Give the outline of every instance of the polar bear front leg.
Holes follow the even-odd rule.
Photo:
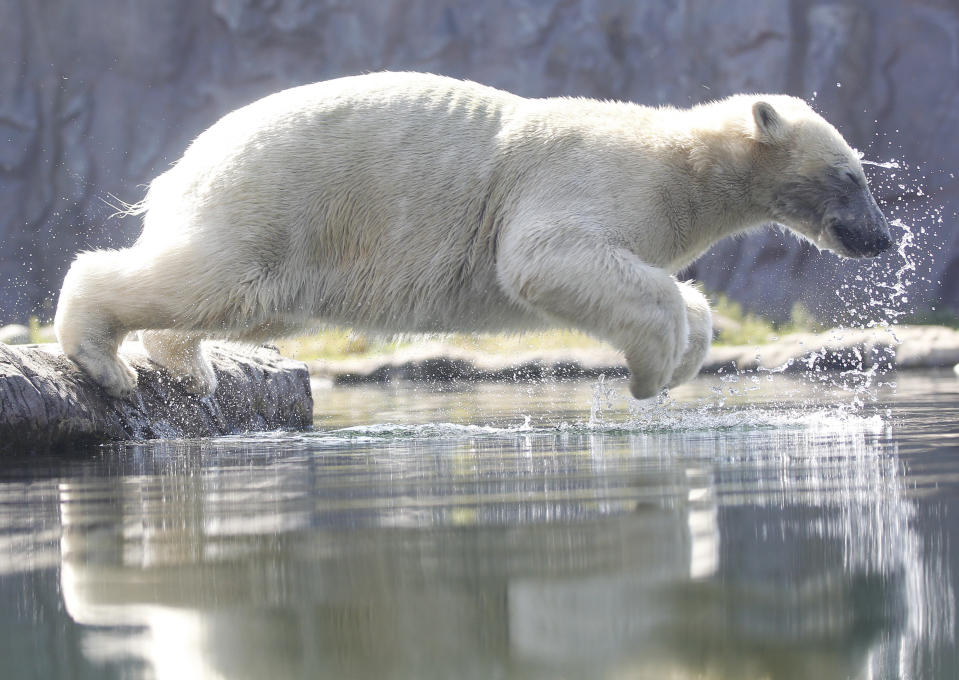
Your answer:
[[[203,334],[166,330],[149,330],[141,332],[141,340],[151,359],[169,371],[177,381],[181,383],[185,390],[195,395],[206,396],[212,395],[217,386],[217,380],[211,364],[201,345]]]
[[[673,387],[690,380],[698,374],[707,355],[712,341],[712,319],[708,300],[698,289],[689,283],[677,283],[678,287],[684,300],[689,328],[687,346],[678,366],[674,370],[669,382],[669,387]]]
[[[686,303],[674,278],[661,269],[648,265],[628,250],[580,234],[551,229],[534,234],[507,234],[502,241],[497,263],[499,280],[509,295],[543,315],[608,341],[624,351],[630,373],[630,391],[637,400],[652,397],[666,387],[685,355],[689,333]]]

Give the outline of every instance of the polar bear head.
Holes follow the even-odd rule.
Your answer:
[[[845,141],[837,130],[801,100],[793,97],[776,95],[757,97],[752,105],[752,135],[756,143],[757,182],[772,218],[810,240],[818,247],[846,257],[874,257],[889,249],[893,243],[888,224],[870,191],[858,155]]]

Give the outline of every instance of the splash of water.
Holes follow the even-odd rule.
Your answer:
[[[603,418],[603,411],[611,407],[614,402],[615,395],[613,387],[609,385],[605,382],[605,375],[600,375],[593,387],[592,399],[590,407],[590,413],[588,425],[591,428],[601,425]]]
[[[931,287],[931,255],[936,249],[933,236],[942,222],[942,207],[930,202],[922,185],[929,180],[919,168],[894,158],[887,161],[874,161],[861,158],[864,165],[883,170],[872,177],[872,189],[887,217],[898,243],[895,251],[870,261],[834,261],[846,280],[835,290],[839,303],[837,312],[830,321],[833,328],[822,339],[840,347],[851,332],[875,331],[874,339],[862,347],[852,346],[845,350],[822,349],[808,354],[801,372],[808,382],[828,390],[841,390],[846,396],[838,408],[852,415],[876,399],[877,389],[885,384],[883,377],[901,340],[896,334],[896,325],[917,312],[917,302],[923,287]],[[850,365],[846,370],[836,371],[823,368],[829,365]],[[798,368],[790,362],[781,370]]]
[[[645,433],[771,430],[783,431],[798,430],[821,433],[861,433],[878,434],[889,428],[885,418],[878,412],[866,413],[862,411],[862,402],[854,406],[844,402],[824,406],[820,403],[813,407],[792,403],[764,402],[761,407],[742,400],[756,386],[752,379],[761,380],[758,376],[746,374],[729,375],[723,386],[714,388],[711,395],[686,403],[674,399],[664,392],[654,398],[640,401],[629,399],[624,409],[605,392],[595,393],[587,428],[594,432],[641,432]],[[728,397],[737,397],[737,403],[727,404]],[[625,409],[626,418],[621,417]]]
[[[602,380],[595,385],[588,426],[594,429],[622,428],[646,431],[745,428],[833,428],[872,431],[882,427],[882,417],[877,413],[867,414],[863,410],[878,399],[878,388],[894,384],[884,377],[900,342],[895,325],[916,312],[915,289],[932,284],[930,251],[934,230],[943,223],[940,206],[930,205],[919,169],[899,160],[874,161],[861,158],[864,165],[885,171],[873,178],[873,189],[898,239],[895,251],[875,260],[850,262],[836,260],[834,265],[849,274],[836,292],[840,305],[830,324],[834,328],[818,338],[822,344],[846,349],[817,349],[814,345],[801,360],[791,359],[779,366],[750,372],[736,371],[720,376],[720,384],[712,388],[713,396],[693,406],[679,405],[666,397],[628,404],[629,418],[625,423],[611,419],[611,389]],[[726,408],[728,398],[747,399],[763,380],[786,371],[803,375],[806,385],[813,388],[815,403],[832,403],[832,408],[802,407],[759,409],[748,406]],[[875,331],[875,340],[860,347],[843,342],[852,332]],[[843,370],[832,370],[829,366],[845,366]]]
[[[874,161],[863,158],[860,152],[860,162],[864,165],[888,169],[898,169],[901,167],[897,160],[892,160],[884,162],[878,161]]]

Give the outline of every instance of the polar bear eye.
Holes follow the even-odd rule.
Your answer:
[[[858,187],[862,185],[857,175],[852,172],[848,170],[844,172],[844,177]]]

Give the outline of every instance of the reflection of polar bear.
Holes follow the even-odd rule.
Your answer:
[[[116,350],[126,332],[141,328],[149,354],[201,394],[215,389],[215,378],[198,344],[204,336],[258,340],[321,322],[389,332],[484,331],[563,325],[579,327],[623,349],[632,375],[630,390],[639,399],[695,376],[709,347],[711,326],[707,301],[696,289],[671,277],[720,238],[769,221],[784,223],[816,244],[847,256],[874,256],[890,246],[889,228],[868,189],[858,158],[834,129],[801,101],[787,96],[741,96],[684,110],[566,98],[529,100],[469,82],[413,73],[383,73],[342,79],[286,90],[230,113],[197,138],[175,166],[152,182],[141,208],[145,215],[143,234],[129,250],[81,253],[66,275],[54,323],[63,351],[114,396],[133,391],[137,377]]]

